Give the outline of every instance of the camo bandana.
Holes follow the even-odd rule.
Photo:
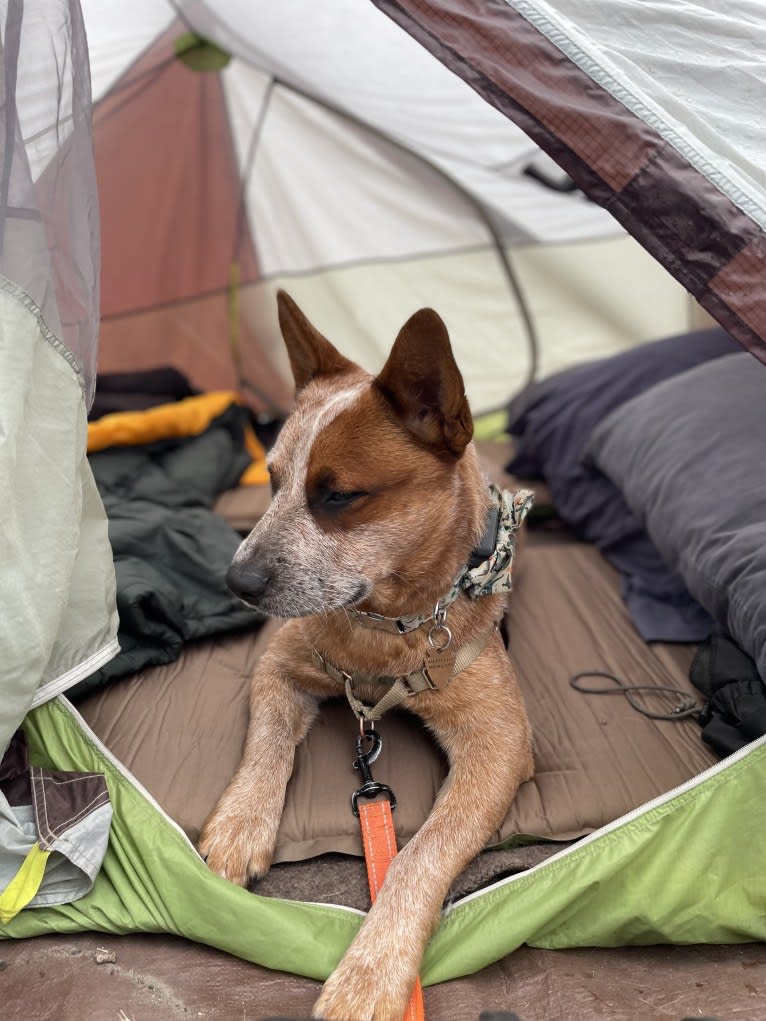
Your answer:
[[[497,502],[499,509],[499,521],[495,548],[488,559],[472,569],[466,566],[457,577],[450,592],[439,602],[442,607],[450,604],[462,590],[472,599],[492,594],[508,592],[512,589],[512,566],[516,549],[517,533],[534,501],[534,492],[523,489],[513,493],[500,489],[490,484],[490,493]]]
[[[489,484],[490,494],[497,504],[499,512],[497,536],[494,550],[486,560],[472,569],[467,565],[462,568],[448,593],[440,599],[432,614],[391,618],[369,612],[350,609],[346,612],[355,619],[368,626],[402,634],[410,633],[428,622],[443,618],[448,608],[463,591],[472,599],[496,593],[509,592],[512,587],[511,570],[516,547],[517,533],[534,500],[534,493],[530,490],[521,490],[511,493]]]

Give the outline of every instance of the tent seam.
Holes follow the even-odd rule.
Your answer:
[[[762,229],[766,229],[766,211],[735,182],[719,173],[704,154],[666,125],[661,120],[638,96],[616,80],[610,72],[600,66],[572,39],[543,13],[527,0],[506,0],[512,8],[555,46],[565,58],[573,62],[593,81],[666,142],[744,213],[760,225]],[[731,190],[722,186],[721,181],[731,183]]]
[[[74,355],[66,346],[52,331],[48,326],[41,310],[32,297],[21,287],[0,273],[0,288],[10,294],[31,313],[36,320],[43,339],[51,347],[64,359],[75,374],[84,398],[87,398],[87,390],[83,373]]]

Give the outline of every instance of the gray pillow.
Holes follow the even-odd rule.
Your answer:
[[[766,368],[747,353],[721,357],[657,385],[616,409],[592,433],[585,456],[615,483],[669,565],[682,576],[690,593],[756,662],[761,676],[766,679]]]

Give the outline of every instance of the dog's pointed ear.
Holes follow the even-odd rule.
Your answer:
[[[284,290],[279,290],[277,296],[278,313],[280,328],[285,342],[297,391],[301,389],[317,376],[334,374],[350,370],[354,367],[353,363],[338,352],[334,346],[313,326],[290,296]]]
[[[440,454],[459,457],[473,436],[473,421],[465,394],[463,380],[453,355],[446,326],[435,310],[425,308],[415,313],[402,328],[397,337],[385,366],[374,382],[389,402],[407,429],[419,440]]]

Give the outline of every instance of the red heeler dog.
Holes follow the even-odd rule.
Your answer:
[[[347,692],[361,713],[381,700],[380,678],[401,680],[403,705],[425,721],[449,759],[449,774],[427,820],[392,862],[382,889],[350,947],[325,984],[314,1009],[316,1018],[400,1021],[450,883],[487,842],[505,816],[520,784],[533,774],[530,734],[522,698],[498,629],[510,583],[501,569],[500,585],[470,584],[477,546],[481,550],[490,521],[493,548],[501,517],[510,549],[531,495],[497,493],[484,479],[472,441],[473,422],[444,322],[432,309],[421,309],[402,327],[382,371],[375,378],[339,353],[311,324],[287,294],[279,292],[279,319],[297,389],[297,401],[268,458],[274,496],[267,513],[238,549],[226,580],[247,604],[288,621],[273,638],[251,682],[250,721],[242,762],[203,830],[199,846],[211,869],[235,883],[246,884],[269,869],[296,745],[304,738],[323,699]],[[492,564],[496,551],[485,549],[477,555]]]

